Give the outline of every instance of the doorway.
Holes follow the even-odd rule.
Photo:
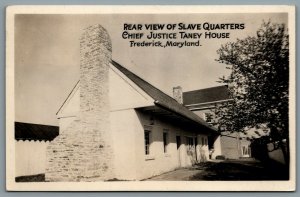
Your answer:
[[[179,168],[181,165],[181,158],[180,151],[181,141],[181,137],[180,136],[176,136],[177,151],[178,163]]]

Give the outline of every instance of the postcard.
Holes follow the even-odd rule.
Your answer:
[[[295,68],[295,7],[282,5],[260,6],[72,6],[11,6],[7,7],[6,46],[6,182],[8,191],[294,191],[296,183]]]

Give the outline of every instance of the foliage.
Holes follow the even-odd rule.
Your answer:
[[[288,99],[289,94],[288,90],[289,84],[289,37],[284,24],[271,24],[271,22],[264,22],[258,30],[256,36],[248,37],[244,39],[239,39],[235,42],[230,42],[222,46],[217,52],[219,56],[218,62],[226,64],[226,68],[231,70],[231,74],[227,77],[220,78],[221,82],[227,84],[232,100],[231,102],[224,103],[216,106],[215,113],[220,130],[245,132],[248,128],[259,128],[263,125],[267,125],[271,132],[272,138],[279,140],[288,138]]]

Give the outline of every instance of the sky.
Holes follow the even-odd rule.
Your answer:
[[[56,113],[78,80],[79,76],[80,60],[79,39],[83,29],[91,25],[100,24],[108,31],[112,42],[112,58],[125,67],[167,94],[172,95],[172,88],[179,85],[183,88],[183,91],[188,91],[221,85],[217,82],[219,77],[226,76],[229,72],[224,65],[216,61],[218,57],[217,51],[222,44],[255,35],[262,22],[270,20],[275,23],[287,23],[287,15],[283,13],[264,14],[260,13],[252,14],[163,14],[141,14],[137,15],[131,14],[98,14],[80,15],[36,14],[16,15],[15,20],[15,121],[41,124],[58,125]],[[230,33],[230,38],[220,39],[202,39],[200,42],[202,46],[196,47],[168,47],[164,48],[158,47],[129,47],[129,40],[122,38],[124,23],[143,24],[159,23],[163,24],[194,23],[205,23],[206,21],[212,24],[231,23],[244,23],[246,27],[242,30],[222,30]]]

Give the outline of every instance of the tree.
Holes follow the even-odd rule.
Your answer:
[[[287,142],[287,147],[289,147],[289,140],[288,142],[289,132],[288,102],[289,96],[289,37],[284,24],[273,24],[270,22],[264,22],[257,31],[257,35],[243,39],[239,39],[235,42],[230,42],[223,45],[217,52],[219,56],[218,62],[226,64],[226,68],[231,70],[230,76],[220,78],[221,82],[227,84],[232,101],[216,106],[215,113],[218,120],[219,127],[225,130],[243,132],[250,128],[259,128],[266,125],[270,130],[270,137],[275,141],[280,141],[282,149],[284,146],[281,140],[285,139]],[[287,164],[289,160],[289,149],[284,154]]]

